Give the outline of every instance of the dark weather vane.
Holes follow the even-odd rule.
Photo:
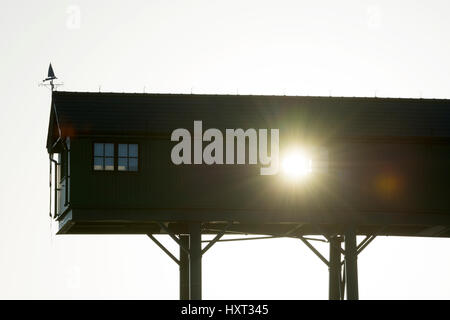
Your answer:
[[[52,67],[51,63],[50,63],[48,71],[47,78],[44,79],[40,85],[47,86],[45,87],[50,87],[51,91],[54,91],[58,85],[59,86],[63,85],[63,83],[54,83],[53,81],[58,78],[56,77]],[[46,83],[47,82],[49,83]]]

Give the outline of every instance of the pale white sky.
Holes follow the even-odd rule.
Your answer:
[[[0,225],[0,298],[129,298],[178,299],[178,267],[145,236],[53,236],[48,215],[48,157],[45,148],[51,93],[37,84],[46,76],[48,63],[52,62],[57,76],[64,82],[63,91],[102,91],[135,92],[146,92],[197,93],[228,93],[369,96],[450,98],[450,19],[450,4],[445,1],[273,1],[15,1],[2,0],[0,4],[0,89],[3,97],[0,112]],[[299,240],[279,239],[216,244],[205,256],[203,262],[203,298],[208,299],[326,299],[328,294],[328,269]],[[359,258],[360,299],[399,299],[450,299],[450,239],[398,238],[376,238]],[[165,240],[172,250],[176,249],[169,240]]]

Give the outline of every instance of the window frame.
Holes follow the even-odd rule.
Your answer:
[[[140,151],[139,153],[140,148],[138,143],[123,142],[119,142],[118,141],[117,146],[116,168],[118,172],[139,172],[140,165],[139,161],[140,157]],[[119,170],[119,159],[121,158],[127,159],[127,167],[129,168],[130,159],[136,159],[137,161],[137,170]],[[127,147],[127,156],[125,157],[121,157],[119,154],[119,145],[126,145]],[[137,156],[135,157],[130,156],[130,150],[129,146],[132,145],[137,145]]]
[[[93,140],[91,148],[92,149],[91,160],[91,171],[95,174],[137,174],[141,172],[141,143],[134,141],[120,141],[115,140],[113,141],[109,139],[103,139],[101,140]],[[95,158],[95,144],[99,144],[113,144],[114,148],[114,166],[113,170],[94,170]],[[118,170],[119,154],[119,144],[124,144],[128,145],[132,144],[136,144],[138,149],[137,156],[137,171],[123,170]],[[127,158],[128,159],[131,157],[127,156]],[[129,148],[127,147],[127,153]],[[135,158],[134,156],[130,158]],[[102,157],[105,158],[105,156]]]
[[[106,141],[102,142],[98,141],[94,141],[92,144],[92,154],[91,167],[92,171],[97,172],[114,172],[115,170],[116,162],[115,158],[116,152],[116,147],[114,142]],[[103,160],[103,169],[99,170],[95,170],[95,158],[98,158],[96,157],[104,159]],[[96,156],[95,153],[95,145],[98,144],[103,144],[103,155],[101,156]],[[105,153],[105,145],[108,144],[112,144],[113,146],[113,156],[106,156]],[[106,170],[105,167],[105,159],[108,158],[112,158],[113,160],[113,170]]]

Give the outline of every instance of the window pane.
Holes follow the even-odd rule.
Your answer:
[[[114,169],[114,158],[110,157],[112,158],[105,158],[105,170],[109,171],[113,171]]]
[[[105,144],[105,150],[104,150],[106,158],[107,157],[114,157],[114,144],[110,143],[106,143],[108,144]]]
[[[125,158],[119,158],[118,161],[118,170],[121,171],[127,171],[128,169],[128,165],[127,160],[129,159]]]
[[[138,145],[136,144],[129,144],[129,157],[138,157]]]
[[[103,170],[103,158],[101,157],[94,157],[94,170]]]
[[[127,157],[128,155],[127,146],[129,145],[125,144],[119,144],[118,153],[119,157]]]
[[[103,151],[104,145],[103,143],[94,143],[94,156],[103,156],[104,154],[104,149]]]
[[[129,171],[138,171],[138,160],[135,158],[129,158]]]

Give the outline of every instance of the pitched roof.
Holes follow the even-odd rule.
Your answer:
[[[177,128],[192,128],[193,120],[202,120],[205,127],[212,128],[279,128],[281,133],[283,130],[296,131],[307,130],[316,134],[326,132],[334,136],[361,137],[419,137],[450,138],[450,100],[434,99],[374,98],[290,96],[220,95],[186,94],[149,94],[115,93],[59,92],[53,92],[47,148],[51,147],[61,132],[61,136],[112,135],[167,135]]]

